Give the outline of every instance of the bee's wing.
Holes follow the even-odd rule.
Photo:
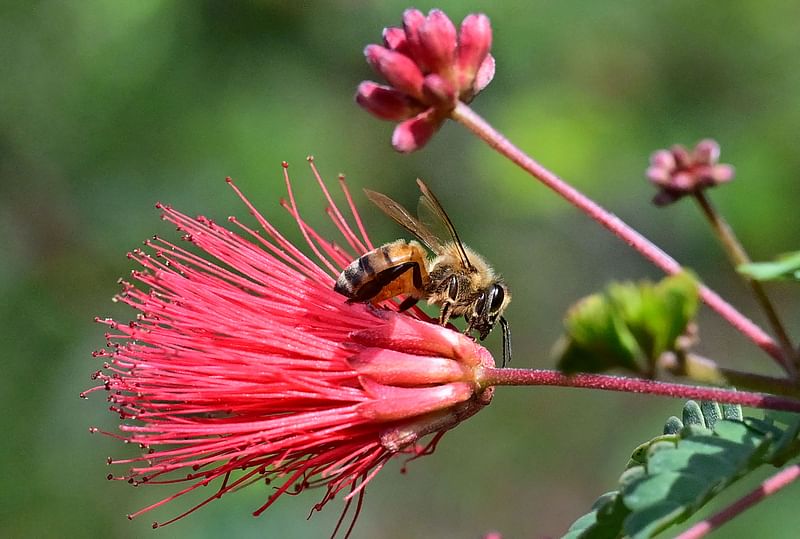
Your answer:
[[[444,233],[439,236],[432,234],[436,237],[447,236],[449,242],[451,242],[456,246],[462,263],[465,269],[474,269],[455,228],[450,219],[434,194],[421,179],[417,179],[417,183],[422,193],[419,201],[418,212],[419,222],[423,224],[427,230],[442,228]],[[444,243],[441,239],[439,243]]]
[[[432,251],[437,254],[442,253],[444,248],[443,242],[423,224],[416,218],[412,216],[408,210],[398,203],[385,195],[368,189],[364,189],[366,195],[374,204],[395,221],[422,241]]]

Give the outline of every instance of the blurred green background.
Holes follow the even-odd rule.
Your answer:
[[[124,254],[153,233],[171,234],[152,205],[160,199],[188,212],[217,217],[247,214],[223,180],[228,174],[278,224],[289,225],[277,202],[283,191],[280,162],[287,160],[306,217],[323,206],[303,158],[312,153],[327,179],[345,171],[355,192],[365,185],[413,205],[416,176],[425,178],[442,199],[464,238],[495,263],[515,291],[508,315],[514,333],[515,367],[550,367],[549,349],[559,334],[562,314],[571,303],[612,279],[658,278],[660,274],[618,241],[451,123],[423,151],[404,157],[391,151],[391,126],[362,112],[351,100],[358,81],[375,78],[362,58],[362,47],[379,40],[381,27],[398,23],[406,3],[347,0],[313,3],[265,1],[41,1],[4,2],[0,12],[0,270],[3,432],[0,534],[4,537],[327,537],[339,515],[340,500],[305,521],[320,492],[285,498],[258,520],[249,515],[267,494],[255,487],[227,497],[165,529],[151,531],[150,521],[168,519],[183,507],[179,502],[130,522],[124,516],[168,494],[170,487],[136,488],[106,480],[105,457],[134,451],[111,439],[87,434],[90,424],[113,430],[116,423],[100,392],[79,400],[98,364],[89,354],[104,343],[95,315],[129,318],[130,312],[110,302],[118,279],[133,267]],[[443,7],[456,22],[472,11],[485,11],[493,20],[497,78],[473,106],[531,154],[660,244],[761,324],[764,320],[729,267],[691,203],[656,210],[648,202],[654,191],[642,177],[651,150],[712,136],[722,143],[722,160],[738,167],[736,181],[711,195],[757,260],[799,247],[800,81],[799,3],[778,1],[583,2],[417,2],[419,8]],[[406,476],[390,465],[372,483],[354,538],[474,537],[495,529],[508,538],[558,535],[617,479],[633,446],[659,432],[665,417],[680,410],[681,401],[576,390],[502,388],[491,407],[446,436],[434,456],[413,462]],[[701,318],[702,350],[726,364],[773,374],[772,362],[706,309]],[[780,519],[760,536],[795,537],[797,484],[723,529],[725,537],[750,537],[769,518]],[[769,287],[798,338],[797,290],[781,284]],[[358,196],[375,241],[396,239],[399,230]],[[486,342],[497,353],[499,334]]]

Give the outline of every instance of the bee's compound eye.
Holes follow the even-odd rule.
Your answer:
[[[451,300],[457,300],[459,292],[459,285],[457,277],[453,275],[448,278],[448,295]]]
[[[495,284],[492,288],[490,295],[491,299],[490,306],[490,312],[495,313],[499,311],[503,305],[505,297],[505,292],[504,288],[500,285]]]

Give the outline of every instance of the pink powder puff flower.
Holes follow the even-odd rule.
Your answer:
[[[228,179],[262,229],[256,231],[230,216],[235,232],[205,217],[190,218],[169,206],[157,205],[189,245],[182,247],[156,236],[128,255],[141,266],[115,299],[139,311],[135,320],[128,323],[97,319],[109,327],[107,349],[94,353],[106,363],[93,377],[103,383],[85,393],[105,388],[113,412],[120,414],[122,434],[105,433],[141,447],[142,455],[107,461],[130,466],[128,474],[108,477],[135,484],[184,484],[178,491],[128,517],[133,518],[213,482],[218,486],[205,500],[157,527],[180,519],[214,499],[249,484],[273,485],[265,503],[253,512],[257,516],[284,494],[295,494],[313,486],[326,488],[314,511],[343,492],[346,503],[334,536],[354,498],[356,506],[348,536],[361,508],[365,486],[392,457],[404,453],[414,458],[432,452],[443,433],[491,402],[492,390],[477,387],[476,371],[495,364],[489,353],[467,336],[432,323],[420,310],[404,313],[362,304],[348,304],[333,288],[336,276],[353,258],[373,248],[343,181],[342,187],[360,235],[355,233],[335,204],[312,162],[312,170],[328,201],[327,212],[349,246],[349,250],[321,238],[299,215],[285,168],[289,202],[281,202],[296,221],[318,263],[309,258],[275,229]],[[425,435],[433,435],[427,445],[418,444]]]
[[[401,122],[395,128],[392,140],[393,147],[400,152],[409,152],[422,148],[442,124],[459,101],[468,103],[492,81],[496,62],[490,53],[492,34],[489,18],[482,14],[470,14],[463,20],[459,33],[448,17],[441,10],[431,10],[427,16],[415,9],[407,9],[403,15],[403,27],[384,28],[382,45],[367,45],[365,55],[370,65],[387,81],[388,86],[369,81],[360,83],[355,100],[374,115],[382,119]]]
[[[647,178],[661,190],[653,199],[654,205],[663,206],[672,203],[686,195],[698,192],[704,189],[730,181],[734,175],[734,169],[732,165],[718,163],[720,152],[719,144],[711,139],[706,139],[699,142],[691,153],[683,145],[676,145],[668,150],[658,150],[651,155],[651,165],[646,172]]]

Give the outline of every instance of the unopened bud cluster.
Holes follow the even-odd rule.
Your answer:
[[[379,118],[400,122],[394,132],[392,143],[397,151],[408,152],[421,148],[438,129],[459,101],[469,102],[493,79],[495,64],[490,52],[492,34],[489,20],[484,14],[470,14],[463,21],[459,32],[443,11],[432,9],[427,16],[414,8],[404,11],[402,28],[396,27],[385,28],[383,35],[383,45],[368,45],[365,50],[367,60],[389,85],[383,85],[368,81],[362,82],[355,97],[359,104]]]
[[[651,155],[651,164],[646,173],[647,178],[659,188],[659,192],[652,201],[659,206],[670,204],[686,195],[698,192],[704,189],[730,181],[734,175],[734,169],[731,165],[718,163],[720,152],[719,144],[710,138],[700,141],[691,152],[681,145],[676,145],[668,150],[658,150]]]

